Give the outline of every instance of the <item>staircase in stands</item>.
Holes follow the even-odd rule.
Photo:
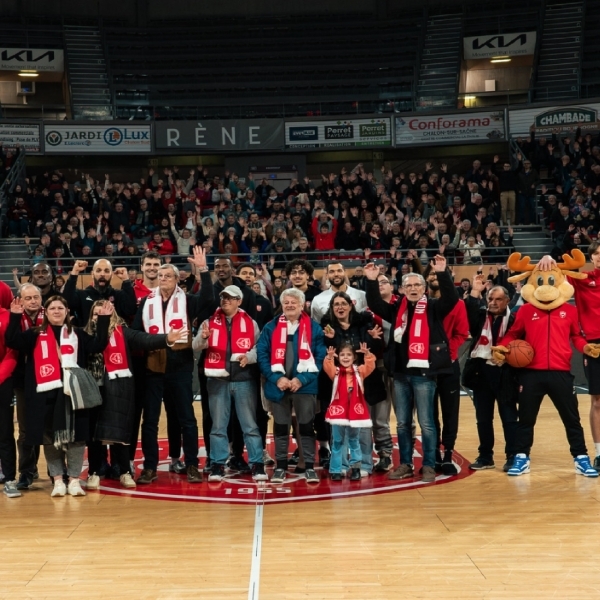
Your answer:
[[[548,3],[545,11],[534,95],[535,101],[559,101],[579,98],[580,93],[581,63],[583,35],[583,25],[585,4],[583,0],[575,0],[570,2]]]
[[[456,108],[456,104],[460,67],[462,31],[462,16],[458,14],[432,16],[428,18],[425,34],[425,40],[422,52],[416,96],[416,110],[424,110],[435,108]]]
[[[112,113],[111,91],[109,87],[107,67],[100,29],[96,26],[86,26],[64,25],[64,39],[73,119],[109,120],[113,118]]]

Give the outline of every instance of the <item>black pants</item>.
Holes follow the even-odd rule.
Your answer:
[[[207,457],[210,457],[210,435],[212,428],[212,418],[210,414],[210,410],[208,398],[207,379],[204,373],[204,371],[199,369],[198,375],[199,379],[201,397],[202,415],[202,429],[205,448]],[[202,355],[200,360],[203,360]]]
[[[17,411],[18,427],[19,431],[17,440],[18,460],[18,472],[32,477],[37,471],[37,467],[40,451],[40,445],[31,446],[25,443],[26,435],[25,397],[23,387],[13,389],[17,402]]]
[[[16,479],[16,446],[14,434],[14,408],[12,404],[13,398],[13,385],[12,378],[9,378],[0,385],[0,460],[6,481],[12,481]]]
[[[574,378],[571,373],[564,371],[544,371],[529,369],[523,369],[519,375],[520,390],[519,397],[519,419],[517,435],[517,452],[529,455],[534,438],[534,428],[541,404],[545,395],[549,396],[555,406],[564,425],[572,456],[587,455],[587,450],[585,444],[583,429],[580,422],[580,416],[578,410],[578,399],[573,386]]]
[[[445,450],[453,450],[455,445],[458,431],[460,400],[460,366],[457,359],[453,364],[453,373],[438,375],[437,380],[437,384],[436,397],[434,407],[434,415],[437,437],[437,447],[443,445]],[[440,423],[440,407],[443,425],[443,430]]]
[[[473,400],[475,408],[479,443],[479,456],[485,460],[493,460],[493,450],[495,441],[493,424],[495,407],[500,383],[500,368],[487,365],[484,369],[485,379],[477,389],[473,391]],[[505,452],[507,456],[517,454],[516,445],[518,415],[516,403],[498,401],[498,411],[503,427],[505,442]]]

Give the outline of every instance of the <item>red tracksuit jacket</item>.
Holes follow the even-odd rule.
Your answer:
[[[568,281],[572,284],[575,290],[575,304],[578,310],[579,319],[583,332],[588,340],[593,340],[600,339],[600,269],[595,269],[587,273],[588,279],[577,279],[568,277]]]
[[[452,361],[457,360],[460,347],[469,338],[469,326],[465,303],[461,298],[449,314],[443,319],[443,326],[449,341],[449,351]]]
[[[543,311],[530,304],[525,304],[518,311],[513,325],[507,333],[497,344],[504,346],[516,339],[524,339],[533,347],[535,354],[532,362],[527,368],[541,370],[547,370],[570,371],[571,367],[572,348],[570,342],[582,353],[587,340],[582,336],[576,308],[568,303],[550,311]]]
[[[10,377],[11,377],[17,363],[18,352],[14,350],[10,349],[5,346],[5,334],[10,318],[10,311],[0,308],[0,384],[2,384]]]

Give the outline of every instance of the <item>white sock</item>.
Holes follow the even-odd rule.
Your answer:
[[[595,451],[595,456],[600,456],[600,443],[594,443]]]

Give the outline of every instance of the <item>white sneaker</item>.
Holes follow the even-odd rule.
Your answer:
[[[85,496],[86,494],[82,488],[80,484],[80,480],[78,478],[70,481],[67,490],[70,496]]]
[[[62,475],[55,478],[54,487],[50,497],[63,497],[66,495],[67,491],[66,485],[62,479]]]
[[[17,483],[14,479],[13,481],[6,481],[4,488],[4,494],[9,498],[14,498],[19,497],[23,494],[17,489]]]
[[[87,478],[86,486],[87,490],[98,490],[100,486],[100,477],[94,473]]]
[[[131,477],[130,473],[125,473],[120,476],[120,482],[123,488],[136,488],[136,484],[132,477]]]

